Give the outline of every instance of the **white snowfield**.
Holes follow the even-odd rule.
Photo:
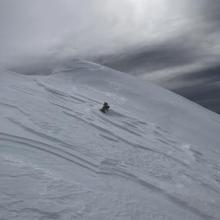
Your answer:
[[[209,111],[173,93],[161,88],[105,67],[84,61],[75,60],[70,64],[57,68],[50,76],[34,75],[29,76],[3,70],[0,73],[0,220],[49,220],[53,219],[70,220],[203,220],[220,220],[220,116]],[[111,108],[106,115],[99,111],[104,101],[108,102]]]

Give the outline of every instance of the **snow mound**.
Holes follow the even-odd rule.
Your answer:
[[[163,220],[179,219],[220,219],[220,162],[219,158],[220,152],[220,120],[219,116],[171,92],[151,84],[147,84],[127,75],[99,65],[78,60],[55,69],[49,76],[29,76],[2,70],[0,74],[0,178],[0,219],[92,219],[96,220],[111,219]],[[102,114],[99,109],[105,101],[109,102],[111,108],[108,114]]]

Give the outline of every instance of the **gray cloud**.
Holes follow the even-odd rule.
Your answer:
[[[116,57],[114,54],[98,57],[95,61],[121,71],[126,72],[132,73],[137,75],[141,75],[147,73],[162,69],[172,68],[178,66],[193,63],[200,59],[201,55],[198,51],[196,46],[189,42],[185,44],[186,39],[184,37],[178,38],[176,39],[174,38],[171,40],[151,46],[136,46],[123,51],[124,52],[118,53]]]
[[[180,76],[176,78],[174,78],[172,83],[179,82],[179,81],[183,82],[184,86],[181,86],[174,89],[174,91],[182,95],[187,97],[192,100],[216,112],[220,112],[220,101],[219,97],[220,91],[220,66],[218,65],[200,71],[194,72],[190,74]]]
[[[9,66],[25,73],[48,73],[59,62],[77,57],[94,60],[114,68],[134,74],[172,89],[194,100],[201,100],[200,90],[206,83],[210,85],[206,87],[203,102],[206,106],[210,105],[212,109],[219,109],[219,101],[215,99],[219,84],[214,84],[218,79],[218,67],[220,55],[220,7],[219,0],[187,0],[183,1],[171,0],[91,0],[6,0],[0,0],[0,64]]]
[[[185,31],[186,25],[194,25],[194,19],[191,15],[190,19],[187,18],[191,4],[187,3],[178,4],[173,0],[153,0],[149,1],[141,0],[105,0],[107,1],[97,0],[90,1],[88,0],[39,0],[21,0],[17,1],[11,0],[0,0],[0,26],[1,30],[0,37],[0,44],[1,50],[0,59],[5,61],[7,57],[18,58],[25,56],[41,54],[52,54],[58,56],[85,56],[100,55],[119,52],[126,48],[142,43],[146,45],[151,45],[177,36]]]

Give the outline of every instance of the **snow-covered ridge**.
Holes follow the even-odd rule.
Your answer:
[[[99,65],[83,61],[76,60],[57,69],[49,76],[26,76],[16,73],[1,70],[0,77],[0,144],[1,148],[0,161],[0,218],[5,219],[116,219],[219,219],[220,189],[220,140],[219,136],[220,128],[220,116],[166,90],[151,84],[147,84],[127,75]],[[99,110],[105,100],[112,106],[108,114],[102,114]]]

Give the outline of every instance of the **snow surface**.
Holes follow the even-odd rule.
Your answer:
[[[32,220],[39,219],[44,220],[48,219],[119,220],[181,220],[220,219],[220,120],[219,116],[169,91],[99,65],[83,61],[75,60],[54,70],[52,74],[48,76],[36,75],[28,76],[0,69],[0,219]],[[104,114],[99,111],[104,101],[108,102],[111,108],[108,114]]]

